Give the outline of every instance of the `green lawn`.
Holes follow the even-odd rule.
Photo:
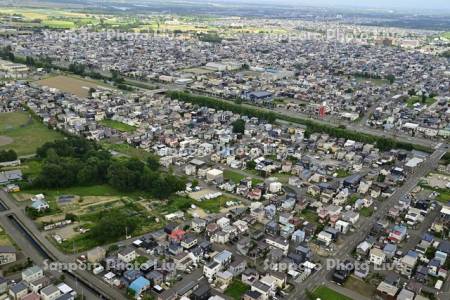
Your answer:
[[[445,190],[443,189],[439,191],[439,195],[435,198],[439,201],[444,203],[448,203],[450,200],[450,190]]]
[[[63,138],[62,134],[56,131],[50,129],[39,121],[29,116],[29,114],[25,112],[11,112],[7,113],[0,113],[0,136],[8,137],[12,139],[12,143],[0,146],[0,150],[7,149],[12,149],[16,151],[18,155],[27,155],[34,154],[37,148],[48,142]]]
[[[224,169],[224,179],[230,180],[237,184],[241,181],[241,180],[246,178],[247,177],[237,172],[230,170],[226,169],[225,171]]]
[[[289,182],[289,178],[293,175],[285,173],[284,173],[277,173],[279,174],[275,174],[274,177],[278,178],[278,179],[281,183],[286,184]]]
[[[252,183],[252,185],[255,185],[263,182],[264,181],[258,178],[252,178],[251,173],[250,175],[249,173],[248,176],[246,176],[240,173],[236,172],[232,170],[227,169],[225,170],[224,171],[224,179],[230,180],[235,183],[237,184],[243,179],[248,178],[246,177],[251,177]]]
[[[365,217],[369,217],[373,214],[374,210],[373,206],[369,206],[371,207],[364,207],[360,210],[360,214]]]
[[[225,291],[225,295],[226,295],[236,300],[240,300],[243,294],[249,290],[251,288],[246,284],[245,284],[239,280],[236,279],[232,281],[232,282]]]
[[[351,205],[355,204],[356,201],[361,197],[360,195],[355,193],[356,194],[352,194],[348,199],[346,202],[346,205]]]
[[[442,38],[443,37],[447,39],[450,39],[450,32],[446,32],[442,34]]]
[[[335,172],[337,173],[337,177],[339,178],[343,178],[348,176],[352,174],[347,170],[341,169],[339,169]]]
[[[319,286],[316,290],[314,290],[313,294],[315,298],[319,298],[325,300],[354,300],[350,298],[338,293],[331,289],[327,287],[323,286]]]
[[[315,212],[312,211],[307,209],[308,210],[305,210],[300,213],[300,217],[301,217],[307,221],[316,224],[318,224],[319,217],[318,216]]]
[[[106,184],[101,185],[83,186],[65,188],[55,189],[25,189],[24,192],[30,194],[35,194],[42,193],[46,195],[49,199],[54,199],[61,195],[76,195],[81,197],[88,196],[120,196],[133,198],[137,198],[142,194],[137,192],[131,193],[125,193],[117,191],[116,189]]]
[[[450,190],[448,189],[440,188],[436,187],[434,188],[422,182],[422,183],[419,184],[421,187],[427,190],[437,192],[438,194],[438,196],[436,198],[437,201],[447,204],[450,200]]]
[[[123,132],[134,132],[136,129],[136,127],[117,121],[109,119],[105,119],[99,122],[99,123],[104,126]]]
[[[125,156],[135,157],[142,160],[146,160],[148,157],[152,155],[152,154],[140,148],[137,148],[125,143],[118,144],[114,143],[106,142],[101,142],[102,147],[106,148],[104,149],[115,151],[122,154],[127,155]]]
[[[423,103],[422,100],[421,96],[411,96],[406,102],[407,106],[411,108],[413,107],[415,103]],[[432,98],[426,97],[424,103],[425,104],[428,106],[432,105],[436,100],[433,98]]]
[[[63,20],[43,20],[42,23],[44,25],[54,29],[71,29],[75,27],[75,23],[71,21]]]
[[[219,213],[221,208],[225,207],[226,202],[230,201],[234,200],[233,199],[225,195],[226,196],[221,196],[215,199],[205,200],[200,202],[196,201],[193,204],[201,208],[207,212],[212,213]]]
[[[176,196],[172,196],[169,200],[168,204],[164,206],[164,210],[169,213],[174,212],[179,210],[184,211],[188,210],[192,204],[210,213],[219,213],[222,207],[224,207],[226,202],[234,200],[234,199],[224,195],[214,199],[199,201],[186,197]]]
[[[368,298],[372,298],[374,296],[375,292],[375,288],[371,285],[362,280],[359,279],[352,276],[350,276],[346,281],[344,284],[344,287]]]

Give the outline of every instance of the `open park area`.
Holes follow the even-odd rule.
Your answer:
[[[24,111],[18,112],[0,113],[0,150],[14,149],[18,155],[29,155],[34,154],[37,148],[47,142],[62,138],[62,134],[54,130],[52,130],[34,118],[28,113]]]

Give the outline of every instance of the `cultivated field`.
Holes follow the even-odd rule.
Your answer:
[[[80,97],[87,97],[89,94],[89,89],[92,88],[96,89],[97,88],[104,88],[106,87],[95,82],[76,78],[72,77],[59,75],[60,76],[49,77],[35,82],[40,85],[58,89],[58,90],[76,95]]]

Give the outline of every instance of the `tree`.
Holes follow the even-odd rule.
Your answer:
[[[147,165],[151,170],[156,171],[160,168],[159,157],[155,155],[150,155],[147,159],[146,164],[147,162]]]
[[[130,217],[124,212],[120,210],[116,209],[99,215],[100,220],[94,226],[89,233],[91,238],[101,244],[115,242],[118,238],[123,237],[127,234],[132,234],[137,227],[137,223],[135,219]]]
[[[252,160],[251,160],[247,162],[246,165],[247,169],[251,170],[255,169],[256,165],[256,162]]]
[[[415,93],[417,93],[415,89],[410,89],[409,91],[408,89],[408,94],[409,96],[413,96],[417,94]]]
[[[98,180],[98,170],[96,165],[88,164],[86,164],[78,171],[77,178],[78,183],[82,185],[91,185],[97,182]]]
[[[92,94],[96,92],[96,89],[91,87],[91,89],[90,87],[88,93],[90,98],[91,96],[92,98]]]
[[[195,180],[192,180],[191,187],[192,185],[192,189],[193,188],[197,187],[199,183],[197,179],[193,179]]]
[[[18,157],[16,152],[15,151],[11,149],[12,150],[4,150],[0,151],[0,162],[4,162],[13,161],[17,160]]]
[[[242,65],[241,69],[244,70],[249,70],[250,69],[250,65],[246,63],[242,64]]]
[[[139,185],[142,190],[150,192],[153,191],[154,187],[155,187],[155,183],[159,176],[159,172],[151,170],[149,167],[145,167],[143,172],[141,176]]]
[[[241,119],[238,119],[232,123],[232,127],[233,133],[235,133],[244,134],[245,130],[245,121]]]
[[[129,192],[135,189],[138,177],[139,177],[137,173],[132,171],[127,168],[126,163],[115,161],[110,166],[108,169],[108,183],[113,187],[121,191]]]
[[[421,98],[421,99],[422,104],[425,104],[427,99],[426,95],[424,94],[426,93],[422,93]]]
[[[73,73],[78,75],[83,76],[85,75],[85,71],[86,67],[82,64],[77,63],[73,63],[69,65],[69,71]]]
[[[386,79],[390,82],[388,83],[392,84],[394,83],[396,78],[393,74],[390,74],[386,76]]]

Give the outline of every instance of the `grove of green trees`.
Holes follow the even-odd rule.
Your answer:
[[[37,155],[43,162],[42,170],[32,182],[33,188],[60,188],[76,186],[86,186],[98,184],[108,184],[121,192],[144,191],[157,198],[165,198],[176,192],[185,189],[185,179],[161,170],[159,166],[159,159],[155,156],[150,156],[145,163],[135,158],[124,158],[116,159],[112,157],[110,153],[91,141],[76,137],[71,137],[64,140],[59,140],[45,144],[37,150]]]

